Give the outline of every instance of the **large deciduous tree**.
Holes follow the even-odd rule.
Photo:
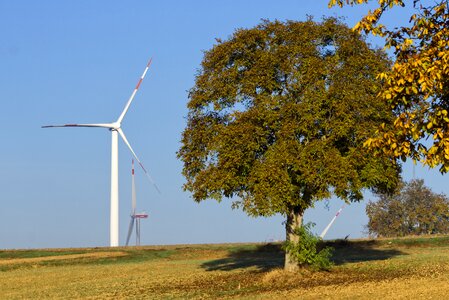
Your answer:
[[[369,202],[366,208],[366,212],[369,218],[367,227],[369,234],[384,237],[391,237],[412,235],[433,234],[445,234],[449,233],[449,200],[445,194],[437,194],[424,185],[424,180],[413,180],[407,183],[402,183],[396,193],[390,195],[381,193],[377,195],[378,200],[374,202]]]
[[[269,216],[279,213],[286,216],[286,237],[288,241],[299,242],[294,228],[301,226],[304,211],[317,201],[328,198],[333,194],[347,201],[362,200],[362,189],[375,187],[385,189],[396,185],[399,167],[395,161],[384,157],[373,157],[361,146],[381,122],[389,123],[392,117],[386,105],[374,99],[381,87],[375,76],[390,66],[383,51],[372,50],[359,35],[336,19],[326,19],[319,23],[310,19],[304,22],[264,22],[252,29],[239,29],[226,41],[218,40],[211,50],[206,51],[194,85],[189,94],[187,125],[182,136],[182,146],[177,155],[184,162],[183,174],[187,180],[183,189],[192,192],[194,200],[232,198],[234,207],[242,208],[249,216]],[[294,271],[297,267],[287,252],[285,264],[286,269]]]
[[[372,148],[396,157],[401,157],[405,160],[407,156],[411,157],[415,160],[420,160],[431,167],[440,166],[440,171],[444,173],[449,171],[449,21],[449,12],[448,1],[439,0],[431,1],[412,0],[407,1],[397,0],[379,0],[375,10],[371,11],[355,26],[354,30],[384,36],[387,48],[393,48],[396,60],[390,71],[381,73],[379,77],[385,82],[385,87],[380,95],[391,107],[396,115],[393,127],[381,127],[375,136],[367,141],[367,145]],[[409,21],[408,25],[389,28],[383,25],[381,21],[382,16],[393,7],[406,5],[414,7],[414,13],[410,15],[404,14],[403,22]],[[353,5],[369,2],[366,0],[330,0],[329,5]],[[424,141],[430,137],[430,142]]]

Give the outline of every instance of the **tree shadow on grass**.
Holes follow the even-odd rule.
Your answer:
[[[375,240],[358,241],[336,240],[334,241],[324,243],[326,245],[334,248],[332,259],[335,265],[341,265],[347,263],[363,262],[379,260],[385,260],[401,255],[406,254],[396,249],[384,249],[380,248],[381,244]]]
[[[207,271],[213,271],[217,270],[228,271],[239,269],[254,268],[260,271],[267,271],[276,268],[282,267],[284,263],[284,254],[280,244],[266,244],[264,245],[259,245],[254,248],[248,249],[237,249],[229,251],[228,257],[220,259],[205,262],[201,266]]]
[[[282,268],[284,264],[285,255],[283,250],[281,244],[264,244],[251,249],[242,249],[230,250],[228,257],[220,259],[208,261],[200,265],[207,271],[216,271],[214,270],[229,271],[239,269],[253,268],[259,271],[268,271],[277,268]],[[334,248],[333,254],[331,259],[335,265],[341,265],[347,263],[364,262],[378,260],[386,260],[399,255],[404,255],[403,252],[393,249],[379,249],[379,243],[374,240],[362,241],[357,241],[337,240],[323,243],[321,247],[329,246]]]

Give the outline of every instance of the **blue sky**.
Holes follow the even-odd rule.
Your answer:
[[[284,238],[283,218],[279,216],[268,218],[250,218],[240,211],[230,209],[230,201],[195,203],[182,188],[181,162],[176,159],[181,133],[185,125],[187,90],[191,88],[204,51],[212,46],[216,38],[226,38],[237,28],[254,27],[261,19],[304,20],[308,14],[318,19],[325,15],[346,17],[346,21],[351,27],[367,8],[327,9],[327,0],[263,1],[0,1],[0,92],[2,108],[0,122],[0,249],[15,248],[108,246],[109,237],[110,132],[100,129],[40,129],[44,124],[110,122],[118,117],[150,57],[153,63],[124,121],[122,127],[133,147],[156,181],[163,194],[158,194],[147,181],[143,173],[136,170],[137,209],[148,211],[150,218],[142,221],[142,244],[170,244],[265,241]],[[119,141],[120,193],[120,243],[124,245],[131,206],[131,155],[123,143]],[[327,238],[360,237],[367,220],[364,210],[366,201],[345,208],[328,234]],[[316,232],[321,232],[342,204],[338,199],[331,199],[327,205],[320,203],[306,213],[306,221],[316,222]],[[417,166],[415,173],[437,192],[449,192],[445,184],[447,178],[436,171]],[[405,164],[404,177],[409,180],[412,175],[411,164]],[[400,20],[400,11],[396,11],[391,20]]]

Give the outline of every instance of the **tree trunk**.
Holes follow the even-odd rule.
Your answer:
[[[295,242],[295,243],[299,242],[299,237],[294,231],[296,227],[301,227],[303,218],[304,211],[297,206],[295,207],[291,207],[287,215],[286,228],[286,241]],[[299,266],[296,262],[292,260],[291,256],[287,251],[285,254],[285,259],[284,270],[288,271],[295,272],[299,270]]]

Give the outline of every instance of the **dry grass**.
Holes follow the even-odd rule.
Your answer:
[[[71,260],[83,258],[105,258],[118,257],[128,255],[124,252],[93,252],[91,253],[76,254],[72,254],[53,256],[43,256],[28,258],[16,258],[0,259],[0,266],[8,265],[25,264],[44,262],[59,260]]]
[[[121,299],[125,298],[142,299],[282,299],[286,298],[315,299],[443,299],[449,292],[449,237],[400,239],[395,240],[338,242],[333,243],[335,250],[334,260],[337,265],[329,272],[315,272],[304,270],[297,274],[286,273],[281,269],[283,256],[277,245],[247,244],[193,245],[106,249],[76,249],[17,251],[0,251],[0,299],[46,298]]]

